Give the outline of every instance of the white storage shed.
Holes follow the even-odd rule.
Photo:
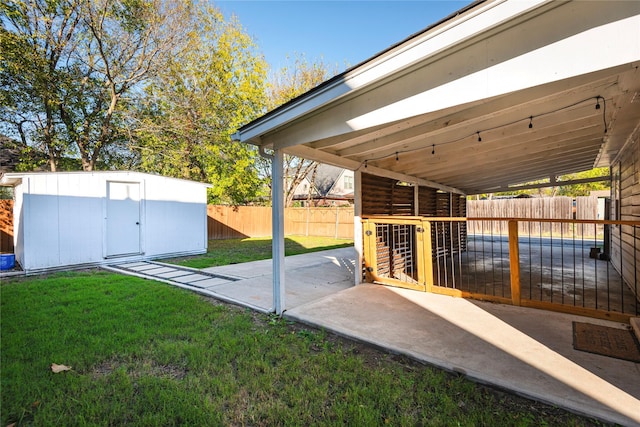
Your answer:
[[[79,265],[96,265],[124,261],[199,254],[207,251],[207,184],[136,172],[114,171],[102,172],[6,173],[0,179],[0,185],[14,187],[14,242],[16,262],[27,272]]]

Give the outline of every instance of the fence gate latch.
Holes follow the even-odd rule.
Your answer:
[[[421,233],[425,232],[424,231],[424,228],[419,226],[417,227],[416,228],[416,232]]]
[[[368,236],[371,236],[372,235],[372,231],[371,230],[368,230],[364,233]]]

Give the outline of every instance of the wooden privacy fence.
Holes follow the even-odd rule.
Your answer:
[[[567,197],[487,200],[467,200],[467,216],[479,218],[539,218],[571,220],[587,220],[604,219],[598,217],[598,199],[593,195],[574,199]],[[230,206],[208,205],[208,239],[224,239],[250,237],[271,237],[271,208],[255,206]],[[285,234],[317,236],[352,239],[354,229],[353,222],[354,214],[353,207],[306,207],[306,208],[285,208]],[[577,237],[602,236],[602,226],[589,226],[558,222],[524,222],[519,224],[520,232],[537,235],[571,235]],[[469,225],[468,234],[508,234],[506,221],[477,221]]]
[[[271,207],[247,206],[228,206],[208,205],[207,209],[208,219],[208,239],[226,239],[250,237],[266,237],[271,235]]]
[[[354,212],[353,207],[333,207],[331,208],[291,208],[285,209],[285,233],[293,235],[317,236],[350,239],[353,239],[354,225]]]
[[[354,228],[354,212],[353,207],[309,207],[305,208],[285,208],[284,226],[286,235],[300,235],[352,239]],[[251,237],[266,237],[271,236],[272,230],[271,225],[271,208],[255,206],[230,206],[208,205],[208,239],[225,239]]]
[[[598,217],[598,198],[594,196],[585,196],[574,199],[567,197],[539,198],[480,200],[467,200],[467,218],[520,218],[543,219],[572,220],[604,220]],[[593,237],[598,236],[602,237],[603,231],[603,224],[581,224],[569,222],[520,222],[518,226],[521,233],[545,236],[554,235],[558,236]],[[468,234],[493,234],[504,235],[508,234],[507,221],[475,221],[469,224]]]
[[[14,249],[13,240],[13,200],[0,200],[0,253],[13,253]]]

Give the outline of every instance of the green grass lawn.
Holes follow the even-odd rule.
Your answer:
[[[269,236],[265,238],[254,238],[219,240],[209,240],[207,253],[203,255],[170,259],[162,261],[193,268],[204,268],[272,258],[271,251],[272,240]],[[297,236],[286,236],[285,241],[285,256],[352,246],[354,240],[338,239],[323,237]]]
[[[491,426],[594,425],[593,421],[553,408],[472,383],[466,379],[315,330],[210,299],[161,283],[96,270],[81,272],[58,273],[45,277],[4,280],[0,287],[1,425],[71,426],[75,425],[206,426],[229,425],[343,425],[366,426],[382,425]],[[52,362],[73,367],[69,372],[53,373],[50,369]]]

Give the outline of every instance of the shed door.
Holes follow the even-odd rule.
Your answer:
[[[140,183],[108,182],[107,185],[106,252],[106,256],[116,256],[134,254],[140,254]]]

